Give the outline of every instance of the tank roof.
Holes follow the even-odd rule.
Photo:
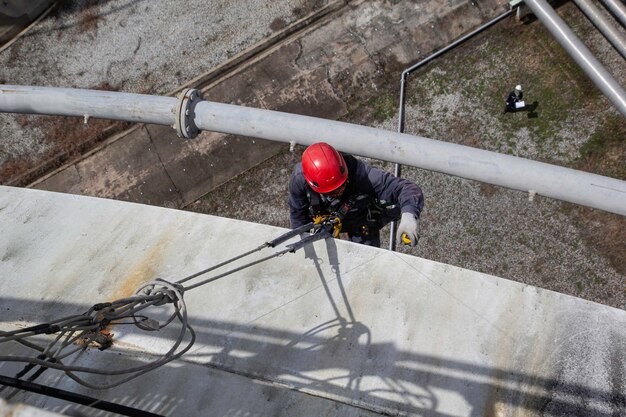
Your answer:
[[[100,391],[86,389],[54,369],[46,371],[36,382],[165,415],[414,415],[449,416],[566,414],[607,416],[624,411],[626,311],[426,259],[332,239],[255,265],[184,293],[189,322],[198,336],[192,348],[183,357],[118,387]],[[71,314],[80,314],[94,304],[131,296],[141,284],[159,277],[172,282],[254,248],[286,231],[280,228],[176,210],[96,198],[0,186],[0,282],[2,314],[0,330],[12,330]],[[147,333],[132,325],[112,326],[113,346],[106,350],[89,349],[71,363],[115,369],[143,364],[168,350],[177,336],[176,327]],[[64,413],[68,403],[21,391],[13,400]],[[36,355],[14,342],[0,344],[0,355]],[[13,376],[24,364],[0,363],[4,375]],[[154,319],[164,321],[167,307],[152,313]],[[254,260],[273,252],[270,248],[251,256]]]

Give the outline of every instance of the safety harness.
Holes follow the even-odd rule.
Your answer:
[[[370,227],[374,227],[378,228],[379,219],[391,209],[395,208],[395,204],[375,198],[368,194],[351,195],[343,199],[329,199],[325,201],[321,195],[312,191],[307,186],[307,197],[310,203],[309,211],[314,223],[332,220],[333,224],[333,231],[332,236],[337,238],[341,232],[346,232],[352,234],[367,236],[370,232]],[[353,214],[354,218],[343,221],[349,213]],[[347,189],[346,194],[350,194]]]

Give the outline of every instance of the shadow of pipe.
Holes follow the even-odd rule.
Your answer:
[[[272,397],[280,404],[293,401],[294,392],[375,413],[387,414],[395,410],[411,414],[442,417],[450,414],[439,410],[443,398],[441,392],[453,392],[467,404],[469,417],[494,414],[499,410],[523,409],[540,415],[548,411],[553,415],[585,415],[603,417],[622,415],[626,410],[626,400],[621,386],[617,382],[612,391],[594,389],[586,386],[515,370],[502,369],[407,351],[399,351],[393,343],[373,342],[369,328],[363,323],[336,319],[322,323],[302,333],[198,318],[192,315],[190,319],[203,346],[212,346],[214,353],[206,352],[185,355],[182,360],[172,363],[123,386],[107,391],[85,390],[66,380],[62,383],[109,401],[121,399],[120,395],[141,387],[139,395],[123,397],[124,404],[135,407],[139,404],[153,412],[166,415],[189,414],[189,410],[183,409],[190,400],[185,394],[202,380],[207,382],[206,394],[217,403],[191,401],[192,406],[207,410],[214,406],[246,412],[246,408],[232,398],[218,400],[212,385],[228,376],[244,377],[254,385],[261,382],[272,386]],[[130,366],[142,362],[134,358],[137,350],[118,346],[116,352],[90,352],[86,360],[108,366]],[[48,370],[38,382],[54,386],[65,379],[59,371]],[[1,304],[9,313],[25,301],[4,297]],[[19,367],[15,364],[0,363],[0,372],[9,376]],[[63,310],[84,311],[88,306],[67,303]],[[48,303],[28,301],[39,311],[50,310]],[[22,393],[16,400],[31,403],[33,399]],[[613,334],[616,346],[624,346],[626,341]],[[9,314],[3,316],[3,322],[19,319]],[[7,354],[7,343],[0,345],[0,354]],[[167,397],[169,406],[164,406],[159,400]],[[615,372],[620,373],[618,354]],[[224,339],[225,329],[229,335],[227,345]],[[206,376],[207,368],[217,373]],[[146,394],[153,397],[153,401],[146,401]],[[330,371],[333,376],[321,377]],[[620,381],[618,374],[611,379]],[[227,346],[220,351],[214,347]]]
[[[319,257],[312,246],[305,248],[305,256],[312,261],[335,317],[331,319],[307,319],[306,323],[315,323],[307,329],[299,331],[280,329],[280,323],[272,322],[272,326],[214,320],[195,316],[191,310],[189,320],[198,336],[195,350],[175,361],[120,387],[104,391],[92,391],[78,386],[59,371],[50,369],[37,382],[81,391],[108,401],[121,400],[127,405],[166,415],[190,415],[202,410],[213,415],[232,415],[233,411],[242,414],[262,415],[311,414],[304,408],[311,407],[318,415],[331,406],[363,413],[393,415],[400,413],[438,417],[453,415],[481,416],[521,410],[530,414],[609,416],[624,414],[626,410],[622,373],[625,366],[619,348],[612,360],[611,389],[594,389],[583,383],[568,382],[561,374],[572,371],[557,367],[550,378],[537,373],[465,362],[452,358],[419,352],[419,335],[415,349],[403,349],[384,338],[377,342],[368,325],[356,319],[341,273],[335,240],[329,238],[326,242],[327,257],[334,279],[327,280]],[[166,328],[157,333],[143,333],[132,325],[120,327],[121,336],[112,350],[103,352],[92,350],[77,361],[114,369],[131,367],[143,363],[138,354],[153,359],[166,342],[172,343],[179,330]],[[25,311],[43,321],[88,310],[88,305],[19,299],[6,297],[1,298],[3,329],[8,323],[23,320]],[[0,344],[0,355],[24,354],[24,347],[11,342]],[[15,400],[59,408],[59,402],[38,400],[21,392]],[[11,377],[22,368],[21,364],[0,361],[0,372]],[[164,321],[169,315],[165,307],[150,313],[151,318]],[[613,333],[614,347],[626,346],[626,337]],[[254,404],[258,398],[267,398],[267,409],[259,410]],[[135,345],[126,342],[134,334]]]

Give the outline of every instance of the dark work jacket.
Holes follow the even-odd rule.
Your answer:
[[[515,110],[515,103],[521,101],[523,98],[523,92],[520,92],[517,96],[513,90],[509,95],[507,99],[506,103],[509,109]]]
[[[351,208],[344,218],[342,231],[350,233],[358,230],[360,226],[367,222],[376,223],[378,227],[382,227],[385,223],[400,217],[401,213],[408,212],[418,217],[424,205],[422,190],[415,184],[405,179],[396,177],[385,171],[372,167],[350,155],[342,153],[348,168],[348,182],[343,196],[333,199],[315,192],[308,185],[303,175],[301,163],[296,164],[289,183],[289,203],[291,227],[295,228],[309,223],[316,214],[331,214],[347,201],[352,201]],[[382,211],[377,209],[381,203],[389,207]]]

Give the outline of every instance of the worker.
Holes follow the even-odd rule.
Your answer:
[[[318,216],[340,216],[342,233],[347,232],[349,239],[353,242],[380,247],[380,229],[392,221],[400,220],[396,236],[396,241],[415,246],[419,239],[419,217],[424,204],[422,190],[416,185],[408,180],[396,177],[385,171],[372,167],[351,155],[339,152],[327,143],[314,143],[304,151],[301,163],[296,164],[289,184],[289,200],[291,228],[296,228],[311,222]]]
[[[521,85],[517,85],[513,91],[509,93],[503,113],[512,112],[516,112],[516,111],[524,109],[525,105],[523,98],[523,93]]]

